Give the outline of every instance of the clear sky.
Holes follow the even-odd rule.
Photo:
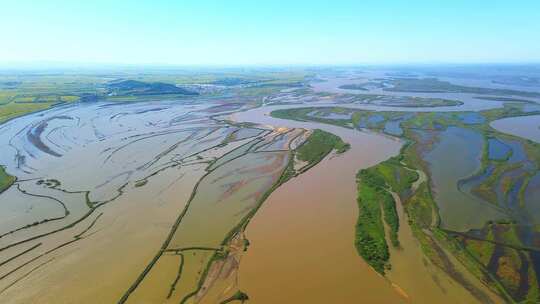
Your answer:
[[[210,65],[281,64],[321,64],[483,62],[540,62],[540,0],[291,0],[287,1],[253,0],[171,0],[137,1],[109,0],[41,0],[37,1],[17,0],[0,0],[0,26],[1,30],[0,63],[35,62],[50,62]]]

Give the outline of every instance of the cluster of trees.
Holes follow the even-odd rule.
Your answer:
[[[349,149],[350,145],[347,143],[343,142],[341,138],[333,134],[323,131],[319,129],[316,129],[311,136],[307,139],[305,143],[297,149],[297,154],[299,159],[306,162],[311,163],[315,163],[321,160],[328,154],[335,149],[337,153],[343,153]]]
[[[388,184],[383,175],[377,170],[377,166],[371,168],[362,170],[357,174],[358,192],[358,203],[360,211],[358,220],[356,226],[356,233],[355,244],[358,252],[366,261],[371,266],[380,273],[384,275],[385,270],[391,266],[388,263],[390,256],[386,239],[382,213],[384,213],[384,222],[389,226],[389,237],[393,246],[398,247],[399,243],[398,237],[399,219],[396,209],[394,200],[391,194],[387,191]]]

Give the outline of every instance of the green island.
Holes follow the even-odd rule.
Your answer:
[[[315,164],[323,158],[330,152],[335,149],[338,154],[346,152],[350,148],[349,144],[344,142],[341,138],[335,135],[325,131],[318,129],[316,129],[305,142],[297,150],[298,159],[302,161],[308,162],[310,164]]]
[[[396,248],[400,246],[398,237],[399,223],[399,217],[396,210],[396,202],[392,195],[393,192],[403,197],[409,191],[412,184],[418,179],[418,175],[414,171],[404,168],[399,159],[394,157],[375,166],[365,169],[360,170],[357,175],[358,193],[358,204],[360,212],[356,226],[356,236],[355,245],[360,255],[377,271],[384,275],[384,269],[392,266],[388,263],[389,257],[388,246],[385,235],[385,230],[384,225],[387,225],[388,237],[392,245]]]

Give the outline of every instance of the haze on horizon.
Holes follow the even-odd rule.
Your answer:
[[[540,62],[540,2],[533,0],[515,2],[499,0],[468,1],[464,0],[442,2],[425,0],[361,1],[350,0],[334,1],[229,1],[124,1],[75,1],[57,0],[35,1],[22,0],[18,1],[3,1],[2,6],[4,13],[0,21],[3,32],[3,46],[0,50],[0,65],[16,66],[20,64],[43,62],[99,64],[249,65],[285,64],[474,63],[521,63]]]

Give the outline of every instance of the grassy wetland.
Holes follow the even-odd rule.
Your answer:
[[[347,303],[353,299],[389,303],[520,303],[537,302],[540,298],[539,232],[540,144],[536,141],[536,129],[523,133],[518,126],[535,124],[540,111],[537,92],[523,90],[514,82],[506,88],[466,86],[426,75],[404,79],[387,71],[265,69],[258,71],[113,73],[107,74],[0,75],[0,139],[3,149],[0,159],[0,303],[88,303]]]

